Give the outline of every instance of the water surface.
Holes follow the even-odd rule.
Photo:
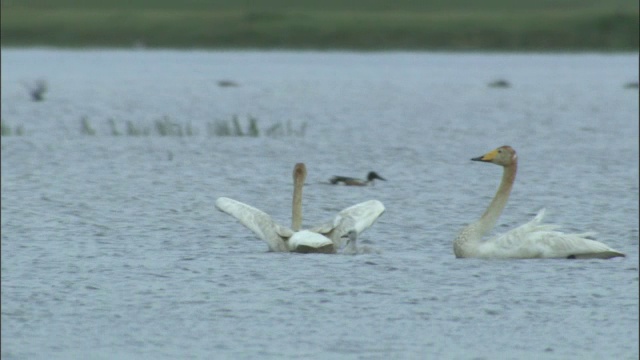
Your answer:
[[[624,88],[625,83],[638,80],[638,54],[508,54],[138,51],[74,51],[43,49],[2,49],[2,124],[24,130],[23,136],[2,136],[2,357],[8,359],[137,359],[141,358],[318,359],[458,358],[463,359],[638,359],[638,90]],[[547,207],[547,222],[558,223],[564,231],[597,231],[599,240],[629,255],[626,259],[577,261],[559,260],[492,261],[454,258],[451,244],[459,228],[481,216],[499,183],[501,168],[468,160],[505,143],[517,149],[520,163],[516,185],[495,233],[503,232],[532,218],[539,209]],[[327,220],[343,208],[372,198],[382,201],[388,210],[360,239],[381,253],[358,256],[267,253],[267,246],[234,219],[214,209],[215,198],[225,195],[263,209],[284,225],[289,224],[294,163],[305,162],[309,171],[303,200],[306,226]],[[248,115],[256,118],[263,133],[258,138],[212,136],[206,128],[217,120],[229,120],[236,114],[245,127]],[[331,175],[364,176],[373,169],[388,180],[366,188],[336,187],[324,184]],[[191,136],[159,136],[152,125],[164,116],[193,132]],[[24,85],[45,78],[50,87],[43,102],[31,102]],[[265,136],[264,129],[279,123],[305,132],[289,136]],[[127,121],[150,130],[149,136],[126,136]],[[486,84],[498,79],[508,80],[511,88],[490,88]],[[83,116],[95,130],[93,137],[82,132]],[[112,118],[122,135],[113,136],[108,121]],[[235,81],[237,87],[219,87],[219,80]]]

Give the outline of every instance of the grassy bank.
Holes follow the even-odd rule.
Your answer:
[[[302,0],[296,1],[275,0],[268,2],[186,0],[181,2],[160,0],[109,1],[87,0],[78,3],[70,0],[16,0],[2,2],[1,35],[2,46],[88,46],[127,47],[137,45],[178,48],[270,48],[379,50],[384,49],[427,49],[450,50],[485,49],[494,50],[638,50],[639,26],[638,3],[634,0],[593,1],[589,0],[542,1],[518,0],[489,0],[485,1],[463,0],[408,0],[391,2],[371,0],[345,1]]]

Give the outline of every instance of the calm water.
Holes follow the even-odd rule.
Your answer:
[[[625,83],[638,80],[638,54],[599,55],[275,52],[76,51],[2,49],[2,125],[23,129],[23,136],[2,136],[2,359],[212,359],[445,359],[638,359],[638,251],[639,225],[638,90],[624,88]],[[454,259],[451,242],[460,228],[482,215],[502,176],[500,167],[468,160],[506,143],[518,150],[520,165],[516,185],[496,233],[528,221],[540,208],[547,207],[547,222],[559,223],[564,231],[597,231],[598,239],[629,255],[626,259],[577,261],[557,260],[491,261]],[[273,253],[234,219],[214,209],[215,198],[225,195],[263,209],[284,225],[290,223],[291,171],[295,162],[306,162],[308,174],[304,205],[307,226],[330,219],[340,209],[368,199],[382,200],[388,210],[360,241],[381,254],[345,255],[306,255]],[[245,128],[250,115],[264,134],[257,138],[213,136],[207,126],[236,114]],[[332,175],[363,176],[373,169],[388,180],[367,188],[335,187],[323,184]],[[152,124],[165,116],[192,132],[190,136],[159,136]],[[24,86],[44,78],[50,86],[44,102],[31,102]],[[151,133],[147,136],[113,136],[109,120],[124,134],[127,121]],[[264,130],[280,123],[304,134],[266,137]],[[486,84],[499,78],[510,81],[511,89],[490,88]],[[93,137],[80,130],[83,116],[95,131]],[[237,87],[218,87],[218,80],[236,81]]]

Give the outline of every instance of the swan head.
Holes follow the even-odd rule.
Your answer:
[[[511,166],[517,162],[517,158],[516,151],[511,147],[507,145],[495,149],[481,156],[470,159],[476,161],[488,162],[496,164],[505,167]]]
[[[373,171],[372,171],[368,173],[367,180],[369,181],[373,181],[371,180],[377,179],[385,181],[387,180],[385,179],[375,172]]]
[[[293,175],[294,182],[300,182],[304,183],[304,181],[306,178],[307,174],[306,167],[304,163],[298,163],[294,166]]]

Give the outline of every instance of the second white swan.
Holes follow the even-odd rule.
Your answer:
[[[544,209],[540,211],[533,220],[503,234],[485,241],[481,241],[483,236],[494,227],[506,204],[515,180],[517,168],[517,156],[515,150],[509,146],[503,146],[471,160],[494,163],[504,168],[501,183],[491,203],[479,220],[462,229],[453,244],[455,256],[459,258],[475,257],[480,258],[567,258],[571,259],[584,258],[601,258],[624,257],[624,254],[600,242],[588,239],[594,233],[565,233],[555,230],[558,226],[541,223],[544,213]]]
[[[297,163],[294,168],[293,174],[294,186],[292,205],[292,224],[291,228],[277,224],[268,214],[256,208],[238,201],[224,197],[218,198],[215,206],[222,211],[236,218],[244,225],[255,233],[258,237],[267,242],[270,251],[283,252],[318,253],[335,253],[342,245],[348,232],[353,230],[357,235],[370,227],[385,210],[384,204],[377,200],[369,200],[347,208],[339,212],[332,220],[308,230],[301,230],[302,220],[302,192],[307,173],[304,163]]]

